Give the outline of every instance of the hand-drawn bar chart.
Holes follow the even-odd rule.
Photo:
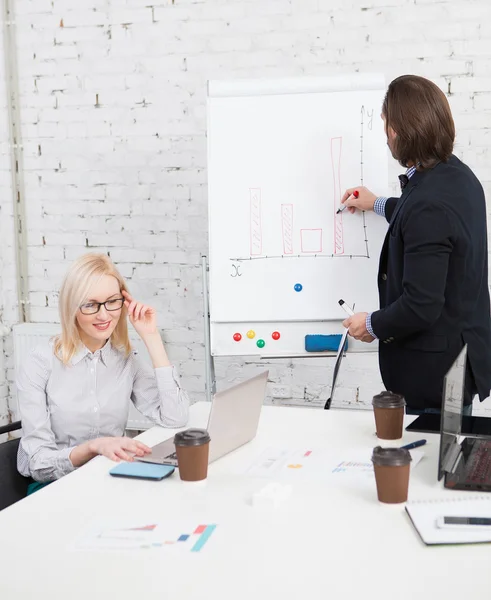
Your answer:
[[[385,84],[381,75],[347,74],[325,78],[299,78],[266,81],[210,82],[208,101],[208,179],[210,266],[209,270],[211,335],[212,352],[237,354],[241,351],[267,353],[293,351],[300,343],[304,352],[304,338],[285,337],[300,335],[302,323],[316,323],[305,327],[305,333],[338,333],[336,327],[323,330],[324,323],[333,320],[338,326],[343,315],[338,303],[339,297],[358,304],[361,310],[375,310],[378,305],[377,281],[378,257],[387,229],[387,221],[376,214],[345,210],[337,215],[344,190],[363,185],[380,195],[388,195],[387,142],[382,120],[375,120],[385,94]],[[247,332],[266,322],[272,324],[266,332],[248,342]],[[271,338],[272,332],[281,332],[281,339]]]
[[[320,227],[315,229],[300,229],[301,245],[301,252],[307,254],[318,253],[322,253],[323,248],[322,245],[322,237],[323,231]]]
[[[281,245],[275,253],[263,253],[264,244],[262,190],[258,187],[249,189],[250,203],[249,219],[250,251],[250,256],[234,257],[229,259],[234,262],[246,260],[309,256],[332,258],[342,257],[357,258],[370,258],[365,215],[362,215],[362,225],[358,232],[355,244],[345,244],[345,224],[343,220],[343,213],[337,213],[344,188],[341,177],[343,154],[343,136],[335,136],[330,138],[329,155],[329,166],[332,184],[331,196],[326,189],[326,204],[332,212],[332,217],[327,215],[327,222],[332,219],[333,225],[333,253],[324,253],[325,228],[317,226],[294,228],[294,213],[301,208],[292,202],[280,204],[279,226],[281,230]],[[360,159],[360,184],[364,184],[364,149],[365,119],[366,109],[362,105],[361,112]],[[369,114],[368,129],[372,129],[373,109]],[[266,235],[275,229],[274,225],[266,229]],[[359,250],[355,252],[349,246],[356,246]],[[295,241],[298,237],[297,250],[295,253]],[[264,198],[265,203],[272,200],[269,198]]]

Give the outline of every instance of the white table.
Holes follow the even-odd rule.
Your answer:
[[[0,597],[4,600],[58,599],[177,600],[308,599],[434,599],[489,598],[491,593],[491,545],[425,547],[412,527],[402,505],[390,506],[378,503],[374,487],[308,481],[294,487],[291,498],[279,509],[261,510],[250,506],[250,495],[268,482],[242,474],[236,465],[254,457],[269,445],[322,447],[340,449],[375,445],[373,414],[369,411],[321,410],[293,408],[264,407],[256,440],[211,465],[205,487],[182,484],[176,472],[171,478],[158,482],[117,479],[107,475],[112,463],[101,456],[75,472],[0,513]],[[73,540],[93,518],[139,516],[158,513],[180,519],[219,523],[215,533],[201,552],[178,555],[168,549],[122,552],[85,552],[68,550]],[[444,490],[436,478],[439,437],[426,435],[425,457],[411,474],[410,499],[436,498],[464,493]],[[191,408],[191,426],[206,426],[209,405],[200,402]],[[168,437],[171,431],[156,427],[142,434],[141,439],[151,445]],[[407,442],[420,438],[421,434],[404,434]]]

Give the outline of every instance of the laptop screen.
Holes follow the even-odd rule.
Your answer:
[[[438,478],[440,480],[448,469],[449,456],[456,444],[461,433],[461,418],[464,399],[464,391],[467,351],[467,345],[462,350],[447,373],[444,380],[442,409],[441,422],[441,433]]]

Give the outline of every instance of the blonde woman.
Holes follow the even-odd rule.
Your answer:
[[[18,471],[25,476],[31,476],[36,482],[49,482],[60,478],[98,455],[103,455],[115,461],[131,460],[131,454],[142,455],[151,451],[145,444],[123,436],[131,400],[138,410],[157,424],[168,427],[178,427],[187,424],[189,403],[186,393],[182,390],[174,368],[170,363],[158,330],[155,310],[134,300],[128,292],[125,282],[109,258],[101,254],[87,254],[75,261],[66,274],[59,296],[61,335],[33,350],[21,368],[16,381],[23,431],[18,454]],[[127,317],[147,347],[154,369],[139,360],[131,350],[127,326]]]

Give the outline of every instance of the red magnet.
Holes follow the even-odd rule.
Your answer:
[[[243,336],[239,333],[235,333],[233,336],[234,341],[238,342],[241,341],[242,337]]]
[[[276,340],[280,339],[280,333],[276,331],[272,333],[272,337],[275,341]]]

